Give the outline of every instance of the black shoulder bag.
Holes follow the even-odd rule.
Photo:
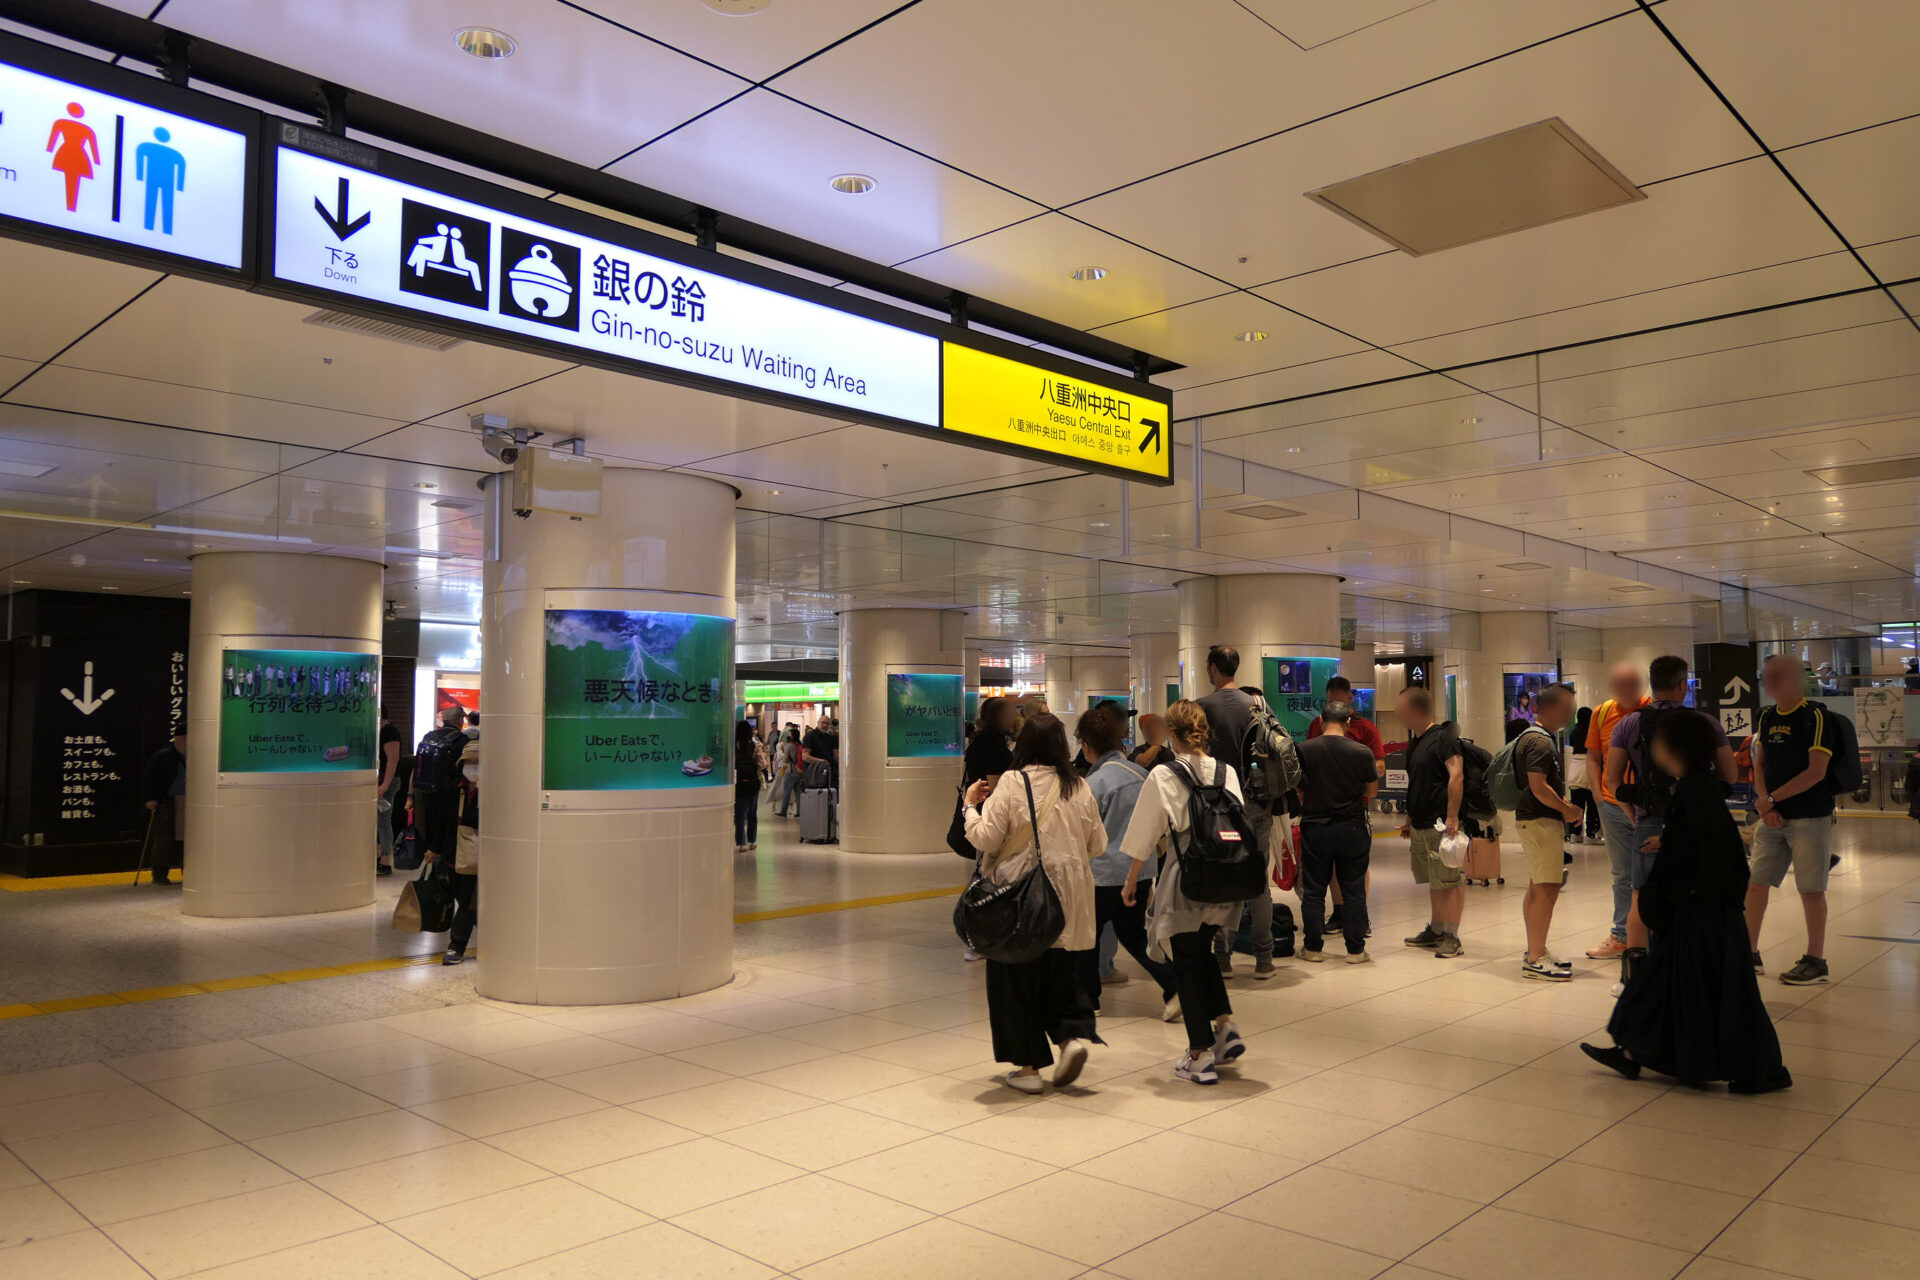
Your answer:
[[[1042,863],[1037,818],[1030,779],[1022,772],[1032,826],[1035,864],[1024,877],[1002,886],[982,876],[977,865],[972,880],[958,898],[952,917],[956,933],[966,946],[985,958],[1007,964],[1026,964],[1040,959],[1059,938],[1065,927],[1064,909]]]

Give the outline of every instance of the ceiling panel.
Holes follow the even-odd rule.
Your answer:
[[[1156,378],[1156,382],[1179,390],[1202,381],[1216,381],[1363,351],[1366,344],[1248,293],[1237,292],[1159,312],[1095,330],[1103,337],[1190,366]],[[1240,340],[1240,334],[1263,333],[1260,340]]]
[[[1633,182],[1648,183],[1757,153],[1757,148],[1649,22],[1622,19],[1600,25],[1173,171],[1073,207],[1075,216],[1239,285],[1251,286],[1396,249],[1307,197],[1303,193],[1557,115]],[[1436,18],[1451,6],[1436,5]]]
[[[1664,183],[1639,202],[1421,257],[1398,254],[1374,258],[1261,288],[1263,295],[1382,346],[1398,346],[1426,338],[1834,252],[1838,246],[1813,212],[1771,165],[1755,159]],[[1869,283],[1857,270],[1845,288]]]
[[[1780,158],[1845,236],[1856,246],[1920,235],[1920,118],[1911,118],[1793,149]],[[1916,94],[1916,110],[1920,110],[1920,94]]]
[[[661,3],[657,0],[579,0],[578,6],[756,81],[762,80],[828,46],[899,7],[900,0],[809,0],[799,4],[777,3],[747,15],[724,14],[700,3]]]
[[[746,81],[568,5],[529,0],[337,0],[320,6],[301,0],[170,0],[163,17],[167,25],[576,162],[600,166],[747,87]],[[509,58],[486,60],[466,55],[453,42],[454,33],[469,26],[492,27],[516,38],[519,50]]]
[[[10,296],[36,299],[33,307],[0,306],[0,355],[30,361],[46,361],[160,277],[159,273],[18,241],[0,239],[0,275]],[[10,376],[0,390],[18,379]]]
[[[1608,0],[1538,0],[1525,6],[1478,0],[1424,6],[1308,52],[1231,0],[1193,0],[1174,6],[1151,0],[1061,0],[1041,6],[1014,0],[972,0],[964,4],[920,4],[776,80],[776,87],[851,121],[1043,202],[1059,206],[1539,40],[1628,7]]]
[[[1370,349],[1357,353],[1193,386],[1175,393],[1175,419],[1206,417],[1257,405],[1421,373],[1421,367],[1391,353]]]
[[[1659,15],[1770,146],[1776,149],[1920,112],[1920,84],[1913,75],[1911,51],[1920,46],[1920,6],[1867,0],[1811,6],[1799,0],[1666,0]]]
[[[612,166],[611,173],[722,210],[757,210],[757,220],[825,245],[887,264],[913,258],[1045,211],[1041,206],[769,91],[754,90]],[[876,185],[864,195],[845,195],[829,187],[830,179],[846,172],[871,177]]]
[[[1061,214],[1046,214],[906,263],[913,272],[970,293],[1082,328],[1093,328],[1153,313],[1228,291],[1224,285],[1175,262],[1118,239]],[[1075,280],[1071,273],[1086,266],[1105,270],[1104,279]]]

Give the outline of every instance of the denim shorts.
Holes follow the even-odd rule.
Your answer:
[[[1664,823],[1658,816],[1651,813],[1644,813],[1631,829],[1628,842],[1629,858],[1629,874],[1631,887],[1636,892],[1644,888],[1651,873],[1657,854],[1642,852],[1641,848],[1647,839],[1661,836]]]
[[[1793,871],[1797,892],[1818,893],[1826,891],[1830,869],[1830,857],[1835,821],[1832,816],[1786,819],[1782,827],[1772,827],[1763,822],[1755,827],[1750,867],[1750,882],[1755,885],[1781,887],[1790,866]]]

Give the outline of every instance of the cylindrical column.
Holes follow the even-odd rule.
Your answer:
[[[839,845],[843,851],[861,853],[924,853],[941,851],[961,774],[957,722],[951,740],[931,730],[934,722],[944,723],[940,681],[896,680],[890,696],[890,677],[960,676],[960,647],[944,640],[943,609],[852,609],[839,614],[842,727],[840,773]],[[890,725],[890,709],[898,722]]]
[[[482,629],[485,730],[481,768],[480,960],[476,988],[491,998],[538,1004],[633,1003],[696,993],[728,982],[732,966],[733,643],[735,612],[734,489],[714,481],[681,473],[609,468],[603,474],[601,515],[583,520],[546,512],[500,520],[499,558],[485,565]],[[496,482],[488,501],[504,499]]]
[[[1047,698],[1049,710],[1071,723],[1073,717],[1091,707],[1096,699],[1109,698],[1125,702],[1128,696],[1129,676],[1129,659],[1123,656],[1081,655],[1068,658],[1047,658]]]
[[[268,552],[218,552],[194,556],[189,655],[189,756],[186,827],[187,875],[182,907],[189,916],[245,917],[309,914],[367,905],[373,896],[378,679],[384,567],[378,562],[333,556]]]
[[[1458,695],[1462,735],[1493,751],[1503,745],[1507,708],[1504,678],[1507,674],[1555,673],[1556,659],[1551,636],[1551,615],[1545,612],[1488,612],[1480,615],[1480,649],[1462,654]],[[1444,710],[1440,691],[1436,690],[1436,705]]]
[[[1601,631],[1602,649],[1607,667],[1625,661],[1639,670],[1644,680],[1649,665],[1655,658],[1670,654],[1685,658],[1691,666],[1693,659],[1693,631],[1686,627],[1651,627],[1647,628],[1611,628]],[[1596,689],[1591,699],[1582,698],[1596,705],[1606,696]]]
[[[1320,658],[1329,676],[1337,667],[1339,656],[1339,576],[1323,574],[1277,573],[1237,575],[1180,581],[1180,652],[1186,667],[1185,695],[1196,698],[1208,693],[1206,654],[1213,644],[1231,645],[1241,654],[1238,684],[1261,687],[1285,720],[1287,699],[1319,699],[1324,677],[1311,679],[1312,687],[1299,692],[1265,687],[1264,658]]]
[[[1153,632],[1131,635],[1130,675],[1135,701],[1135,710],[1139,713],[1164,714],[1170,702],[1167,691],[1170,686],[1177,691],[1180,685],[1179,638],[1177,632]]]

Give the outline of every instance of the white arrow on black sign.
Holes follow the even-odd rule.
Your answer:
[[[1723,690],[1723,701],[1732,702],[1742,701],[1752,691],[1752,687],[1743,680],[1740,676],[1736,675],[1727,682]]]
[[[82,715],[91,715],[115,694],[115,689],[104,689],[96,698],[93,689],[94,684],[93,677],[94,663],[85,662],[83,672],[83,686],[81,695],[77,696],[69,689],[63,687],[60,691],[62,696],[72,702]]]

